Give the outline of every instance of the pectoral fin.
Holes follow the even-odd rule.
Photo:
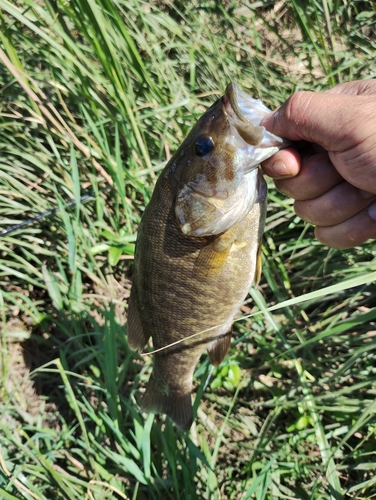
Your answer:
[[[135,285],[133,284],[128,302],[127,324],[127,328],[128,344],[132,350],[141,352],[148,341],[149,336],[145,334],[143,329],[138,305],[136,297]]]
[[[194,268],[194,273],[203,276],[217,276],[221,271],[225,262],[229,255],[234,241],[234,239],[231,234],[227,236],[227,233],[232,233],[229,231],[221,235],[213,236],[201,250],[196,260]]]
[[[224,359],[228,352],[231,342],[231,331],[226,334],[221,336],[215,341],[213,343],[208,349],[209,360],[213,365],[217,367]]]

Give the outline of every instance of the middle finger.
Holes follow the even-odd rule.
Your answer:
[[[316,154],[301,159],[301,168],[299,174],[292,178],[276,180],[275,182],[277,189],[286,195],[298,200],[307,200],[315,198],[325,193],[331,189],[336,185],[343,181],[343,179],[331,162],[326,152]]]
[[[324,194],[314,199],[302,201],[296,201],[294,205],[295,213],[304,220],[318,226],[330,226],[338,224],[352,217],[369,205],[372,201],[376,199],[376,195],[358,189],[345,181],[343,181]]]

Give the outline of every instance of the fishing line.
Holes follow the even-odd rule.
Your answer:
[[[363,285],[372,282],[376,281],[376,272],[373,271],[359,277],[350,279],[335,285],[331,285],[318,291],[311,292],[301,296],[290,299],[269,307],[262,311],[258,311],[240,317],[233,320],[233,323],[256,316],[294,305],[326,296],[341,291],[341,292],[354,287]],[[207,332],[218,328],[225,325],[227,323],[222,323],[196,333],[150,352],[141,353],[141,356],[148,356],[157,353],[203,334]]]
[[[52,216],[60,210],[60,207],[56,207],[56,208],[48,210],[34,217],[28,219],[20,223],[14,225],[4,230],[0,230],[0,236],[4,236],[13,232],[17,230],[32,224],[44,218]],[[93,197],[94,193],[90,193],[81,197],[79,201],[82,202],[86,200],[91,197]],[[68,208],[78,203],[76,200],[72,200],[64,205],[64,208]]]
[[[61,210],[60,206],[46,211],[35,216],[25,220],[6,229],[0,230],[0,237],[5,236],[17,230],[28,226],[36,222],[45,218],[50,217]],[[69,208],[75,205],[86,201],[91,198],[95,198],[95,193],[92,191],[80,197],[79,200],[72,200],[63,205],[63,209]],[[99,192],[102,193],[107,191],[112,189],[110,186]]]

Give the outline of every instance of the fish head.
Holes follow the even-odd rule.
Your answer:
[[[225,94],[212,105],[200,119],[179,150],[172,164],[175,170],[174,177],[178,184],[175,206],[175,212],[181,231],[188,236],[210,236],[224,232],[244,218],[258,199],[259,188],[258,165],[287,145],[285,141],[267,131],[260,123],[263,117],[271,111],[260,100],[254,99],[240,89],[232,82],[227,88]]]

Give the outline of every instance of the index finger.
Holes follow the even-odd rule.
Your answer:
[[[290,148],[286,148],[281,150],[274,155],[270,158],[266,160],[262,163],[262,168],[267,175],[275,179],[284,179],[294,177],[299,174],[300,171],[301,161],[299,153],[295,150]]]

